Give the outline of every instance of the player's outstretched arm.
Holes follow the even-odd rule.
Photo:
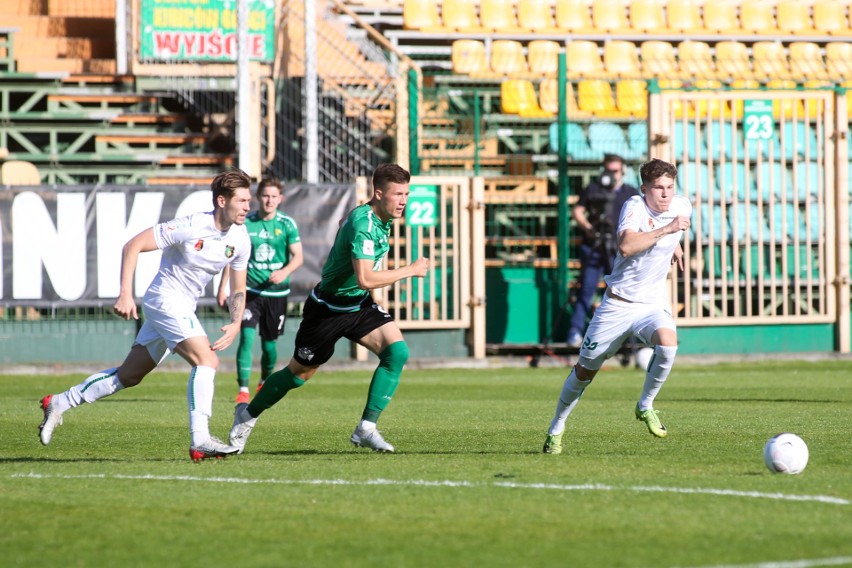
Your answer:
[[[138,261],[139,253],[158,249],[154,236],[153,227],[145,230],[136,235],[125,244],[122,251],[120,286],[119,295],[114,305],[114,312],[125,319],[138,319],[137,307],[133,293],[133,277]]]
[[[359,287],[365,290],[370,290],[387,286],[392,284],[400,280],[411,277],[423,277],[427,274],[429,266],[429,259],[421,257],[409,265],[400,268],[388,270],[373,271],[373,261],[364,259],[353,259],[353,263],[355,274]]]
[[[219,329],[224,333],[211,347],[214,351],[219,351],[227,348],[239,334],[245,306],[246,298],[246,282],[247,274],[246,270],[239,271],[235,270],[230,270],[230,283],[231,289],[230,300],[228,304],[230,316],[230,321]]]

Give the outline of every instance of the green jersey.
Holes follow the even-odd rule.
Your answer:
[[[290,260],[290,245],[301,242],[297,226],[294,220],[277,210],[275,216],[269,220],[262,220],[259,212],[252,212],[246,217],[245,226],[251,240],[251,254],[247,269],[247,291],[269,297],[284,297],[290,294],[290,277],[277,284],[269,283],[269,277],[272,272],[280,269],[288,264]]]
[[[353,259],[373,261],[373,271],[379,270],[389,249],[389,237],[393,219],[384,222],[374,213],[368,203],[355,208],[348,216],[337,232],[334,243],[322,271],[322,278],[318,288],[323,298],[335,297],[345,305],[334,305],[334,302],[315,297],[319,301],[338,311],[350,311],[359,309],[357,303],[367,292],[358,286],[353,264]]]

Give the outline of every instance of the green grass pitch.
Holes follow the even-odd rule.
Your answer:
[[[671,435],[657,440],[632,415],[644,375],[637,370],[603,370],[568,421],[563,455],[539,453],[566,369],[406,370],[396,396],[379,425],[398,453],[377,455],[347,442],[364,404],[370,371],[323,371],[260,418],[243,456],[193,463],[188,458],[186,373],[155,372],[138,387],[68,412],[48,448],[38,443],[39,397],[79,382],[83,376],[0,376],[0,566],[327,566],[402,567],[406,566],[751,567],[852,565],[852,363],[846,361],[782,362],[697,366],[677,363],[656,404]],[[798,433],[810,446],[810,463],[798,477],[769,473],[761,460],[765,440],[783,430]],[[211,431],[225,440],[231,424],[235,383],[231,374],[219,374]]]

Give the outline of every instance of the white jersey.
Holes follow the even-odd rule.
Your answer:
[[[667,275],[670,269],[672,257],[683,234],[683,230],[663,237],[648,249],[628,257],[623,257],[620,252],[616,256],[611,274],[604,278],[612,293],[629,301],[646,304],[661,304],[667,301],[665,285]],[[617,231],[631,230],[641,232],[649,232],[669,224],[678,216],[692,217],[692,206],[687,198],[676,194],[672,200],[668,211],[661,213],[654,212],[647,206],[643,196],[638,195],[629,199],[622,208]]]
[[[214,223],[213,211],[193,214],[155,225],[153,229],[156,244],[163,252],[159,269],[144,297],[145,304],[155,298],[181,299],[190,303],[193,310],[208,283],[229,263],[233,270],[241,271],[246,270],[251,250],[251,242],[244,225],[233,224],[228,230],[223,232],[217,229]]]

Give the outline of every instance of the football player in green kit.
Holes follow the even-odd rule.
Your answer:
[[[282,183],[274,179],[264,179],[258,185],[256,196],[260,208],[247,216],[245,224],[252,242],[252,251],[248,265],[246,306],[242,321],[236,359],[239,391],[235,401],[239,404],[249,402],[249,383],[252,367],[252,350],[258,327],[261,339],[261,372],[258,390],[273,371],[277,360],[276,340],[283,332],[288,304],[287,299],[290,293],[290,277],[303,263],[303,254],[297,225],[293,219],[278,210],[283,198]],[[223,272],[217,296],[219,304],[225,307],[227,298],[228,267]]]
[[[370,201],[352,210],[341,225],[322,271],[321,281],[312,290],[305,304],[303,319],[296,337],[294,355],[285,368],[269,376],[250,404],[237,404],[229,441],[242,452],[259,415],[275,404],[291,390],[301,386],[332,356],[336,341],[343,336],[362,345],[379,356],[379,364],[373,375],[364,412],[350,439],[354,445],[382,452],[394,452],[394,447],[383,439],[376,427],[377,420],[394,395],[410,352],[393,317],[374,301],[369,291],[388,286],[405,278],[426,276],[429,260],[421,257],[409,265],[394,269],[381,270],[382,262],[389,249],[388,237],[394,220],[402,217],[409,194],[410,173],[396,164],[383,164],[377,167],[373,175],[373,195]]]

